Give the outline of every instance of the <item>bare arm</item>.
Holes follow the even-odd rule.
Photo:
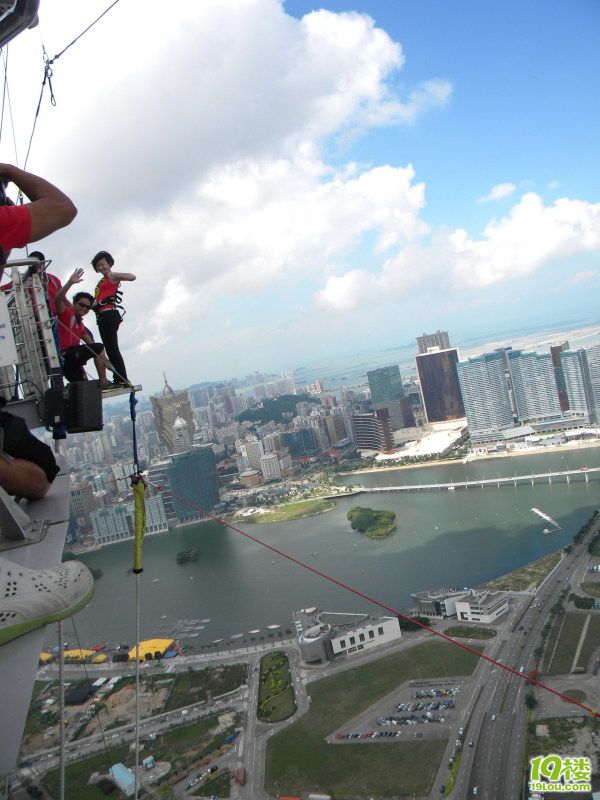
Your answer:
[[[82,268],[78,268],[73,273],[65,284],[59,289],[54,298],[56,309],[59,314],[63,311],[65,307],[72,307],[72,305],[66,297],[67,293],[75,283],[80,283],[83,279],[84,270]]]
[[[136,281],[136,276],[131,273],[127,273],[117,272],[111,271],[109,278],[114,281]]]
[[[44,179],[20,169],[13,165],[0,163],[0,176],[14,183],[30,201],[28,205],[32,220],[30,242],[34,242],[47,236],[57,230],[70,224],[77,213],[77,209],[70,199],[58,188]]]
[[[50,484],[44,471],[35,463],[22,459],[15,459],[8,462],[0,457],[0,484],[9,494],[31,499],[41,499],[47,494]]]

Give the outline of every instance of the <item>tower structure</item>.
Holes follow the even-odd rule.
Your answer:
[[[595,422],[597,418],[594,394],[586,350],[582,348],[575,350],[562,351],[560,357],[565,379],[565,384],[569,402],[569,411],[581,414],[590,422]]]
[[[191,438],[193,436],[194,426],[193,416],[187,390],[176,392],[169,385],[165,374],[163,373],[165,385],[161,394],[150,398],[155,426],[160,440],[170,454],[174,451],[173,430],[176,419],[180,417],[187,423]]]
[[[405,427],[402,406],[402,401],[404,394],[401,375],[398,364],[375,369],[367,372],[367,377],[374,411],[384,410],[388,412],[390,426],[393,431]]]
[[[465,414],[462,393],[457,371],[458,353],[455,348],[446,349],[442,350],[434,347],[423,353],[418,354],[415,358],[425,413],[428,422],[432,423],[463,418]]]
[[[418,354],[426,353],[431,348],[437,347],[441,350],[445,350],[450,348],[449,336],[447,331],[439,330],[432,334],[423,333],[421,336],[417,337]]]
[[[557,388],[561,411],[565,411],[569,410],[569,403],[562,364],[560,356],[562,352],[569,350],[569,342],[565,341],[550,347],[550,352],[554,369],[555,381]]]

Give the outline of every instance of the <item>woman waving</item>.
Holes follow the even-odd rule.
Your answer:
[[[134,281],[137,277],[131,273],[113,272],[114,260],[111,254],[106,251],[99,251],[91,261],[94,270],[103,276],[95,288],[95,300],[93,308],[96,314],[99,333],[107,354],[108,358],[114,369],[114,386],[127,387],[132,386],[128,378],[124,361],[119,349],[118,338],[118,330],[122,320],[120,311],[122,293],[119,288],[121,281]]]

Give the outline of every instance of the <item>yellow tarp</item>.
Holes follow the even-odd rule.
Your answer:
[[[146,653],[150,653],[153,657],[156,652],[163,654],[174,644],[174,639],[150,639],[152,640],[141,641],[139,647],[139,659],[144,661]],[[131,660],[138,658],[137,646],[129,650],[129,657]]]
[[[74,649],[70,650],[64,650],[64,659],[70,659],[83,660],[91,658],[95,655],[95,651],[86,649]]]
[[[98,654],[92,659],[92,663],[94,664],[98,664],[106,662],[109,658],[104,654]]]
[[[39,662],[42,663],[46,663],[51,661],[54,660],[54,656],[51,654],[46,652],[42,652],[40,653]]]

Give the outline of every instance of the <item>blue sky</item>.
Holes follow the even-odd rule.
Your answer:
[[[157,0],[146,3],[147,14],[140,19],[134,3],[124,0],[54,65],[55,109],[44,101],[29,166],[65,188],[80,208],[76,222],[43,245],[62,278],[101,248],[112,251],[118,267],[139,276],[125,291],[126,318],[120,333],[130,372],[150,390],[159,388],[165,367],[173,385],[296,366],[404,344],[426,329],[447,328],[457,340],[534,326],[597,321],[600,281],[599,114],[598,96],[600,7],[595,0],[535,0],[503,3],[432,0],[312,3],[301,0],[181,0],[165,19]],[[22,157],[41,83],[41,41],[50,55],[58,51],[106,6],[103,1],[45,0],[40,8],[40,26],[11,45],[9,73],[16,135]],[[4,160],[13,160],[10,141],[4,130]]]

